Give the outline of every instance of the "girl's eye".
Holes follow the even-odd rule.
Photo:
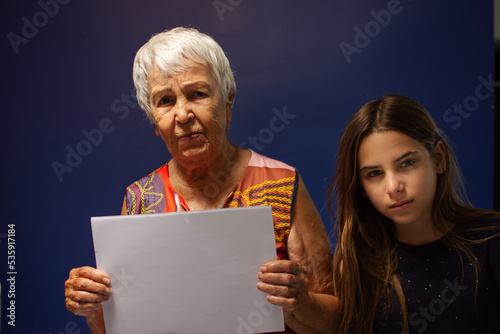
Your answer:
[[[381,171],[377,170],[375,170],[370,172],[366,175],[370,178],[375,177],[382,174]]]
[[[408,167],[414,164],[415,162],[416,161],[412,159],[408,159],[404,161],[403,161],[401,165],[401,167]]]

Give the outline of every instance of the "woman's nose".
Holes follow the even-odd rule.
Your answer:
[[[184,100],[185,99],[178,99],[175,108],[175,118],[178,123],[184,124],[188,122],[193,118],[194,118],[194,115],[190,107],[190,106],[189,102]]]

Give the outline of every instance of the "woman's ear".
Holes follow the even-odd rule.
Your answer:
[[[226,106],[226,122],[228,125],[231,121],[232,111],[232,107],[234,102],[235,94],[234,92],[231,92],[228,97],[228,100]]]
[[[447,166],[446,165],[446,149],[445,145],[442,141],[438,141],[435,146],[434,152],[433,155],[436,160],[437,172],[439,174],[443,174],[446,170]]]
[[[155,132],[156,136],[160,136],[159,129],[158,131],[158,127],[156,124],[155,126],[154,129],[155,127]]]

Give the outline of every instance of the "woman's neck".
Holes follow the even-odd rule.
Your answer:
[[[171,160],[168,165],[171,185],[174,189],[186,202],[191,210],[198,210],[222,207],[227,196],[237,184],[243,175],[251,156],[251,152],[229,143],[226,149],[221,150],[219,154],[215,155],[204,161],[196,161],[188,163],[182,163],[175,159]]]
[[[170,173],[179,177],[190,187],[196,188],[208,181],[212,180],[214,176],[228,171],[231,166],[237,160],[239,152],[239,148],[229,142],[220,149],[220,151],[213,155],[201,159],[191,160],[172,159],[169,163],[169,167]]]

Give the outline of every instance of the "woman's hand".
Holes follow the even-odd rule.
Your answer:
[[[292,216],[290,230],[287,242],[287,260],[269,262],[263,265],[259,274],[259,289],[269,294],[267,298],[268,302],[283,307],[285,324],[297,333],[335,333],[338,326],[338,317],[339,311],[338,300],[333,294],[332,249],[323,222],[302,180],[299,175],[295,198],[292,208]]]
[[[65,289],[66,305],[67,309],[77,315],[88,317],[102,317],[102,302],[109,299],[112,291],[109,278],[106,274],[99,270],[91,267],[79,267],[71,270],[68,279],[65,283]]]
[[[308,274],[305,268],[296,262],[287,260],[269,262],[262,265],[258,274],[260,281],[257,285],[258,289],[269,294],[267,297],[267,301],[275,305],[283,307],[285,320],[301,307],[308,304],[309,294],[309,283]]]

